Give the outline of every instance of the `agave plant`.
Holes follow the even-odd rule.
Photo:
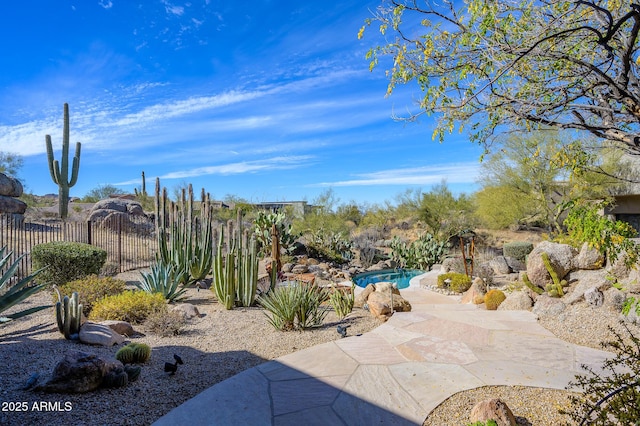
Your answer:
[[[6,271],[0,278],[0,313],[10,308],[43,289],[46,284],[41,284],[29,287],[28,284],[43,270],[41,269],[36,271],[24,278],[14,285],[8,288],[8,286],[20,263],[21,255]],[[19,318],[39,311],[51,307],[46,305],[23,310],[6,316],[0,317],[0,322],[5,322]],[[11,251],[5,256],[6,247],[0,248],[0,270],[4,269],[13,253]]]
[[[185,299],[186,288],[180,288],[180,275],[173,264],[166,264],[162,262],[158,262],[151,266],[151,271],[148,273],[141,272],[142,280],[135,283],[136,287],[148,293],[161,293],[168,302],[177,302]]]

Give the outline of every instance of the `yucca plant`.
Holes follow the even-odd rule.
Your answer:
[[[322,302],[326,300],[328,296],[327,291],[312,285],[308,285],[301,283],[296,283],[286,287],[279,287],[263,296],[258,298],[259,304],[272,314],[270,316],[266,314],[269,319],[269,323],[277,329],[287,331],[297,328],[304,328],[313,327],[321,325],[328,312],[320,306]]]
[[[151,271],[148,273],[141,272],[142,280],[134,284],[139,289],[149,293],[161,293],[168,302],[177,302],[185,299],[186,288],[181,288],[180,277],[173,264],[166,264],[162,262],[158,262],[151,266]]]
[[[0,314],[34,294],[42,290],[46,284],[41,284],[29,287],[28,286],[33,280],[43,269],[39,269],[21,280],[10,288],[7,287],[20,264],[21,256],[12,264],[0,278]],[[19,318],[39,311],[50,307],[50,305],[45,305],[23,310],[6,316],[0,317],[0,322],[5,322]],[[10,251],[5,256],[6,247],[0,248],[0,270],[4,269],[13,253]]]
[[[347,293],[345,293],[339,289],[334,287],[329,297],[329,303],[333,308],[337,315],[340,320],[344,319],[348,314],[352,312],[353,307],[354,303],[354,291],[353,286],[356,284],[353,284],[351,290]]]

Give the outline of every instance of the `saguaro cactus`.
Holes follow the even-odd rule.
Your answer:
[[[46,135],[47,158],[52,179],[59,187],[59,195],[58,199],[59,205],[59,214],[62,219],[66,218],[68,214],[69,188],[73,187],[77,180],[80,160],[81,148],[81,143],[77,142],[71,169],[71,176],[69,179],[69,164],[68,160],[69,152],[69,115],[68,104],[64,103],[64,110],[62,153],[61,163],[54,159],[52,143],[50,135]]]

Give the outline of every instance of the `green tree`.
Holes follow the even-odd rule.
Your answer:
[[[0,173],[2,173],[11,176],[16,177],[19,171],[23,165],[23,157],[16,153],[0,151]]]
[[[119,188],[109,184],[104,184],[96,187],[87,192],[87,193],[82,199],[83,202],[92,203],[108,198],[112,195],[122,195],[126,193],[123,190]]]
[[[376,23],[388,42],[369,51],[371,68],[376,67],[380,59],[389,56],[393,58],[388,73],[390,80],[387,92],[391,93],[398,84],[416,82],[423,92],[418,111],[405,119],[413,119],[422,114],[434,114],[439,119],[433,136],[442,140],[447,132],[466,125],[473,141],[488,143],[505,122],[528,129],[544,126],[587,131],[601,139],[620,142],[631,152],[640,153],[640,101],[638,35],[640,31],[640,7],[632,2],[593,0],[572,1],[566,0],[501,1],[467,0],[463,3],[452,0],[438,2],[409,0],[384,0],[382,4],[357,35],[361,38],[366,27]]]
[[[509,216],[506,212],[503,216],[491,205],[500,199],[503,208],[511,213],[521,215],[515,223],[532,222],[549,226],[556,231],[560,230],[561,215],[566,211],[569,202],[581,198],[607,198],[612,195],[624,192],[627,186],[626,180],[630,180],[637,176],[630,160],[624,158],[619,147],[608,143],[600,146],[593,140],[572,140],[553,130],[526,133],[515,133],[500,139],[499,149],[494,151],[481,166],[482,173],[481,182],[486,190],[477,194],[476,199],[479,214],[490,223],[503,225]],[[499,194],[494,193],[498,187],[505,193]]]
[[[440,240],[445,240],[454,235],[462,231],[474,228],[477,223],[473,214],[474,207],[471,198],[465,194],[461,194],[456,198],[448,187],[446,181],[442,181],[440,184],[433,186],[429,192],[423,194],[421,200],[419,208],[419,218],[425,222],[433,234]]]
[[[473,199],[476,207],[475,212],[476,217],[481,221],[483,225],[491,229],[503,229],[511,225],[520,224],[529,224],[537,219],[532,213],[536,212],[535,202],[529,197],[523,197],[520,191],[510,186],[506,185],[504,186],[485,186],[473,195]]]

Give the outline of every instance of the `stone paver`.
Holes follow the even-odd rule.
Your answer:
[[[287,355],[243,372],[210,388],[176,408],[157,421],[155,425],[297,425],[420,425],[431,410],[454,393],[486,385],[520,385],[564,389],[576,374],[582,374],[581,365],[585,364],[597,369],[610,353],[578,346],[562,341],[537,324],[535,316],[528,311],[486,311],[474,305],[459,305],[455,299],[412,286],[402,294],[412,305],[412,312],[394,314],[388,322],[369,333],[345,338]]]

